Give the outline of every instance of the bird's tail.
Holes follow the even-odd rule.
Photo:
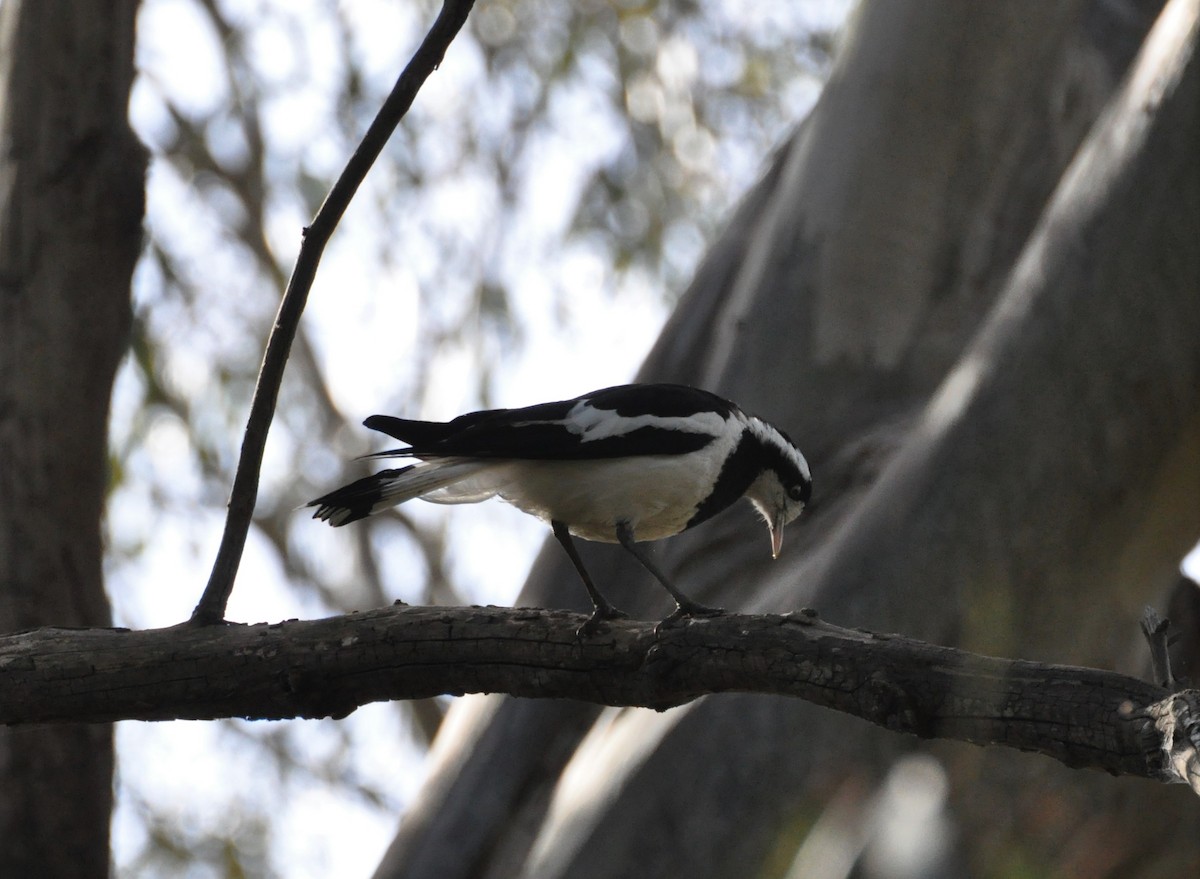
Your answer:
[[[476,477],[490,465],[476,461],[445,459],[439,461],[418,463],[402,468],[385,470],[351,483],[308,503],[309,507],[317,507],[313,517],[325,521],[336,527],[361,519],[414,498],[422,498],[439,503],[460,503],[481,500],[495,493],[490,487],[481,488]]]

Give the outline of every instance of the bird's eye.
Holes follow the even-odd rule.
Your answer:
[[[798,501],[802,499],[803,495],[803,488],[797,484],[788,489],[788,494],[791,500]]]

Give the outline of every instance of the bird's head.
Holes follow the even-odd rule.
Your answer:
[[[767,522],[771,539],[772,557],[777,558],[781,552],[783,528],[801,513],[810,500],[812,489],[812,477],[807,461],[787,435],[758,418],[750,417],[748,421],[751,433],[762,445],[762,469],[747,491],[746,496]]]

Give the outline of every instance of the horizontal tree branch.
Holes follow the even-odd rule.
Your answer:
[[[368,702],[494,691],[529,698],[567,698],[602,704],[665,709],[710,693],[747,692],[793,696],[866,719],[893,731],[985,744],[1001,744],[1050,756],[1070,766],[1174,781],[1156,724],[1171,693],[1150,683],[1107,671],[987,657],[904,638],[836,627],[810,611],[764,616],[731,615],[660,627],[648,622],[616,621],[587,638],[576,634],[585,617],[565,611],[495,607],[441,608],[399,606],[321,620],[148,630],[43,628],[0,637],[0,722],[10,724],[87,721],[243,718],[342,717]]]

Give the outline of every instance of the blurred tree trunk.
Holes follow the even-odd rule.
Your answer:
[[[107,625],[111,619],[102,581],[100,522],[107,485],[107,421],[113,377],[130,329],[130,279],[140,246],[146,157],[126,121],[132,78],[136,0],[81,5],[67,0],[6,0],[0,8],[0,499],[0,629],[7,632],[48,624],[84,626]],[[75,726],[0,731],[0,876],[107,875],[113,767],[111,726]]]
[[[882,0],[865,4],[851,21],[825,93],[717,240],[644,369],[645,377],[705,384],[784,426],[810,457],[818,485],[813,509],[788,533],[783,561],[773,564],[750,513],[729,514],[656,550],[696,599],[753,612],[814,605],[829,619],[1005,655],[1137,671],[1142,656],[1135,623],[1142,603],[1159,601],[1200,528],[1200,189],[1195,0],[1172,0],[1128,95],[1113,99],[1160,11],[1160,2],[961,3],[956,0]],[[728,695],[662,713],[487,698],[459,700],[434,745],[432,777],[377,872],[380,877],[778,876],[833,792],[865,825],[870,791],[912,742],[790,700]],[[1199,806],[1187,791],[1072,772],[1036,757],[939,743],[931,748],[949,770],[960,843],[974,875],[994,875],[1006,863],[1089,877],[1193,875],[1200,863]],[[587,563],[618,605],[649,615],[665,612],[654,590],[617,554],[590,547]],[[583,607],[570,567],[548,547],[521,598],[524,603]],[[1170,101],[1154,105],[1172,63],[1184,70]]]

